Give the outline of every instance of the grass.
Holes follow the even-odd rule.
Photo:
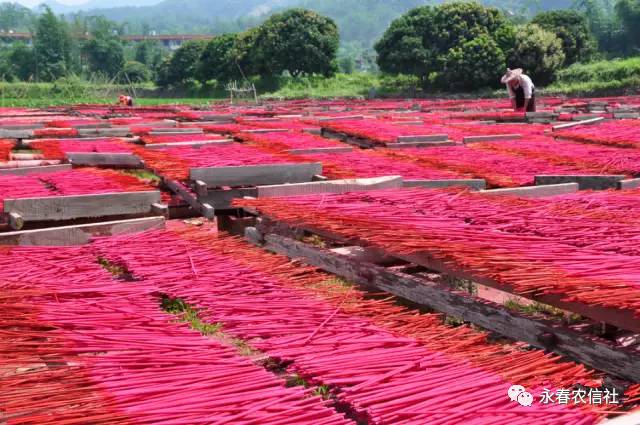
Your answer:
[[[570,324],[580,322],[583,318],[576,314],[566,312],[562,310],[546,304],[535,302],[528,304],[520,304],[517,300],[512,299],[505,301],[504,305],[507,309],[529,315],[551,319],[562,320]]]
[[[542,90],[546,94],[565,94],[584,95],[616,93],[623,93],[627,91],[634,91],[640,89],[640,56],[626,59],[605,60],[584,64],[574,64],[558,73],[556,82]]]
[[[181,322],[188,323],[191,328],[199,332],[203,335],[214,338],[232,345],[237,349],[240,354],[247,357],[259,355],[262,354],[251,347],[248,343],[241,339],[230,336],[223,331],[223,327],[221,323],[208,323],[203,321],[198,310],[180,298],[173,298],[166,295],[162,295],[161,300],[162,309],[168,313],[179,316]]]
[[[121,173],[132,176],[144,181],[147,180],[157,183],[161,181],[161,178],[154,173],[148,170],[144,169],[128,169],[124,170],[120,170]]]

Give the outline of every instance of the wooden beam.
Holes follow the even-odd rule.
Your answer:
[[[553,126],[551,131],[557,131],[575,127],[577,126],[595,124],[600,122],[604,120],[604,118],[602,117],[596,117],[598,118],[594,118],[580,121],[563,124]]]
[[[168,179],[163,179],[163,184],[170,190],[182,198],[192,209],[208,219],[212,219],[215,218],[215,210],[210,204],[201,202],[184,186],[180,183],[176,181]]]
[[[216,210],[232,208],[232,202],[236,199],[241,199],[245,197],[257,197],[257,188],[232,188],[230,189],[212,189],[203,194],[198,196],[198,202],[209,204]]]
[[[486,181],[483,179],[449,179],[445,180],[405,180],[403,186],[406,187],[413,187],[436,188],[455,187],[462,186],[469,187],[476,190],[482,190],[486,188]]]
[[[7,175],[24,175],[46,173],[58,172],[63,171],[67,171],[72,169],[72,164],[62,164],[60,165],[55,165],[36,167],[11,168],[9,169],[0,169],[0,176]]]
[[[144,162],[136,155],[128,153],[83,153],[69,152],[65,154],[65,156],[68,162],[74,165],[85,166],[104,166],[115,167],[138,168],[144,168]]]
[[[640,178],[636,178],[636,179],[623,180],[618,182],[617,190],[635,189],[640,187]]]
[[[298,155],[308,154],[329,153],[340,153],[353,152],[353,148],[348,146],[343,147],[334,147],[312,148],[298,149],[294,149],[287,151],[291,154]]]
[[[448,146],[454,146],[457,144],[453,141],[437,141],[433,142],[403,142],[389,143],[385,145],[386,148],[391,149],[421,148],[441,147]]]
[[[508,140],[516,140],[522,138],[522,134],[498,134],[494,135],[488,135],[468,136],[463,138],[463,144],[467,144],[483,142],[503,141]]]
[[[482,191],[482,194],[496,196],[514,196],[528,198],[540,198],[577,192],[580,186],[576,183],[568,183],[566,184],[562,184],[539,186],[535,186],[512,188],[497,189]]]
[[[116,127],[106,128],[82,129],[78,130],[80,137],[91,136],[114,137],[125,137],[130,135],[131,131],[130,127],[126,126],[120,126]]]
[[[292,130],[285,128],[274,129],[268,128],[261,128],[257,129],[246,129],[240,130],[240,133],[260,134],[263,133],[274,133],[272,132],[281,133],[289,132]]]
[[[20,214],[25,222],[42,221],[56,221],[83,218],[102,217],[141,214],[150,214],[152,204],[160,202],[160,191],[146,191],[144,192],[131,192],[96,194],[69,196],[11,199],[4,199],[4,211]]]
[[[290,183],[298,183],[311,181],[314,175],[322,173],[322,163],[301,163],[297,164],[280,164],[245,166],[215,167],[203,168],[192,168],[190,172],[190,180],[201,180],[211,187],[236,186],[251,186]]]
[[[355,179],[333,180],[293,184],[265,186],[257,186],[257,198],[272,197],[295,196],[318,193],[328,193],[339,194],[343,193],[387,189],[401,188],[403,184],[402,176],[390,176],[385,177],[362,179]]]
[[[159,129],[151,130],[149,133],[150,136],[179,135],[192,134],[203,134],[203,130],[200,128],[174,128],[170,129]]]
[[[448,134],[431,134],[429,135],[406,135],[397,137],[396,142],[401,143],[426,142],[443,142],[448,141]]]
[[[535,186],[571,183],[578,183],[579,187],[579,190],[596,190],[617,189],[619,182],[625,179],[625,175],[539,175],[535,177]]]
[[[446,286],[399,272],[393,271],[369,262],[355,260],[350,257],[311,246],[279,235],[267,234],[262,237],[253,229],[248,232],[250,241],[262,240],[266,249],[319,268],[362,286],[369,290],[384,291],[399,297],[461,319],[515,340],[525,342],[535,347],[556,352],[591,367],[633,382],[640,382],[640,353],[620,347],[616,347],[606,341],[593,337],[585,336],[557,323],[533,318],[507,309],[501,305],[474,297],[466,293],[453,290]]]
[[[454,269],[450,268],[440,261],[435,259],[427,253],[421,253],[410,255],[400,255],[394,254],[397,258],[435,270],[457,278],[470,280],[483,285],[549,305],[587,317],[599,322],[610,324],[629,331],[640,332],[640,321],[634,316],[634,312],[630,310],[617,309],[592,305],[576,302],[569,302],[562,300],[563,296],[558,294],[548,295],[536,295],[538,296],[519,294],[515,292],[510,286],[497,282],[491,279],[480,277],[462,270]]]
[[[0,170],[12,169],[19,168],[29,168],[47,166],[58,165],[63,162],[59,160],[19,160],[21,161],[16,161],[0,162]]]
[[[207,140],[193,141],[183,142],[161,143],[145,144],[145,148],[150,149],[160,149],[185,146],[198,147],[209,145],[221,146],[226,145],[232,145],[234,142],[230,139],[221,139],[219,140]]]
[[[322,117],[318,119],[318,121],[323,122],[334,121],[355,120],[363,120],[365,116],[361,115],[352,115],[350,116],[330,117]]]
[[[633,310],[605,307],[577,302],[564,301],[561,294],[542,295],[520,294],[508,285],[500,283],[490,279],[475,275],[464,270],[453,268],[434,258],[427,252],[407,255],[390,252],[384,252],[384,254],[446,274],[450,276],[471,281],[492,288],[555,307],[587,317],[599,322],[610,324],[629,331],[640,332],[640,321],[635,316]],[[294,228],[283,222],[274,222],[263,216],[256,226],[261,233],[266,234],[271,233],[286,237],[296,236],[306,231],[337,242],[348,242],[341,236],[331,232],[304,226]],[[349,240],[348,243],[363,245],[359,241]]]
[[[162,229],[165,225],[165,217],[149,217],[140,219],[124,220],[60,227],[14,232],[0,233],[0,245],[33,246],[66,246],[83,245],[88,243],[92,237],[101,236],[111,236],[141,232],[151,229]]]

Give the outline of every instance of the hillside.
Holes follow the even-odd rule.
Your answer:
[[[413,7],[442,2],[437,0],[251,0],[165,0],[156,5],[144,7],[125,7],[94,10],[82,14],[101,14],[112,20],[129,23],[128,28],[134,32],[142,31],[143,26],[161,33],[183,32],[188,33],[218,33],[243,30],[258,23],[272,13],[287,7],[305,7],[329,16],[336,20],[341,30],[343,42],[371,46],[392,20]],[[569,7],[572,0],[484,0],[483,3],[501,8],[511,15],[530,14],[543,9]]]
[[[420,5],[440,3],[442,0],[163,0],[91,0],[80,6],[64,6],[53,0],[49,0],[49,4],[59,13],[65,13],[70,17],[76,14],[81,16],[102,15],[109,19],[126,24],[127,31],[131,33],[142,33],[146,31],[155,31],[159,33],[202,33],[215,34],[240,31],[258,24],[271,14],[289,7],[305,7],[326,15],[336,20],[340,28],[343,43],[356,45],[366,48],[372,46],[393,19],[410,9]],[[484,4],[502,8],[509,16],[530,15],[544,9],[570,7],[572,0],[483,0]],[[12,14],[3,13],[0,8],[0,27],[11,28],[14,22],[24,22],[23,11],[15,12],[16,7],[11,6]],[[111,7],[132,4],[136,6]]]

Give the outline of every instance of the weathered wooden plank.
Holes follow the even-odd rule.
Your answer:
[[[322,132],[321,128],[306,128],[302,130],[305,133],[317,135],[321,135],[322,133]]]
[[[19,213],[25,222],[40,221],[56,221],[82,218],[115,216],[139,214],[148,214],[151,210],[151,205],[160,202],[160,191],[147,191],[143,192],[129,192],[67,196],[38,198],[4,199],[4,211]]]
[[[559,195],[577,192],[579,189],[578,183],[568,183],[564,184],[561,184],[513,188],[497,189],[482,191],[483,194],[495,196],[515,196],[529,198],[538,198]]]
[[[88,137],[126,137],[130,135],[131,131],[130,127],[126,126],[117,126],[119,127],[102,128],[78,129],[79,136],[83,138]]]
[[[421,253],[410,255],[394,255],[397,257],[409,262],[423,266],[446,274],[457,278],[470,280],[480,284],[506,292],[522,296],[541,303],[551,305],[563,310],[573,312],[600,322],[602,322],[616,326],[620,328],[636,332],[640,332],[640,322],[634,315],[633,310],[624,310],[585,304],[576,302],[570,302],[564,301],[562,295],[529,295],[517,294],[510,286],[499,283],[491,279],[483,278],[459,269],[454,269],[435,259],[427,253]]]
[[[47,166],[58,165],[63,162],[59,160],[19,160],[21,161],[16,161],[0,162],[0,169],[4,170],[8,169],[23,168],[29,168]]]
[[[453,141],[436,141],[432,142],[403,142],[389,143],[385,145],[386,148],[391,149],[421,148],[441,147],[448,146],[454,146],[457,144]]]
[[[140,219],[124,220],[50,228],[14,232],[0,233],[0,245],[33,246],[66,246],[83,245],[88,243],[92,237],[103,236],[111,236],[141,232],[152,229],[160,229],[165,227],[165,217],[149,217]]]
[[[199,147],[207,145],[214,145],[219,146],[226,145],[230,145],[234,143],[232,139],[221,139],[219,140],[204,140],[183,142],[161,143],[145,144],[145,148],[150,149],[159,149],[177,147],[188,146],[195,147]]]
[[[214,167],[206,168],[192,168],[190,172],[190,180],[201,180],[211,187],[234,186],[249,186],[266,185],[288,183],[298,183],[311,181],[314,175],[322,173],[322,163],[300,163],[298,164],[279,164],[248,166]]]
[[[486,188],[486,181],[483,179],[451,179],[447,180],[404,180],[404,187],[414,187],[437,188],[463,186],[478,190],[482,190]]]
[[[636,112],[618,112],[613,114],[613,118],[616,119],[636,119],[640,118],[640,113]]]
[[[287,151],[292,154],[298,154],[300,155],[305,154],[328,153],[339,153],[352,152],[354,148],[347,146],[343,147],[331,147],[317,148],[295,149]]]
[[[613,189],[617,188],[619,182],[625,179],[625,175],[540,175],[535,177],[535,185],[552,185],[568,183],[578,183],[579,187],[579,190],[600,190]]]
[[[86,153],[68,152],[65,155],[67,161],[73,165],[86,166],[105,166],[116,167],[139,168],[144,168],[144,163],[137,155],[126,153]]]
[[[30,123],[26,124],[7,124],[0,126],[0,132],[4,131],[23,130],[32,130],[39,129],[44,127],[44,123]]]
[[[493,135],[488,135],[468,136],[463,138],[463,144],[467,144],[483,142],[503,141],[510,140],[516,140],[522,138],[522,134],[497,134]]]
[[[241,199],[245,197],[257,197],[257,188],[239,188],[235,189],[217,189],[209,190],[204,194],[198,196],[198,202],[209,204],[216,210],[232,208],[231,204],[234,199]]]
[[[44,155],[42,154],[17,153],[10,153],[9,156],[9,160],[12,161],[34,160],[40,160],[45,159]]]
[[[277,235],[269,234],[262,238],[253,227],[248,236],[250,241],[262,240],[266,249],[304,262],[376,291],[382,290],[399,297],[461,319],[515,340],[522,341],[539,348],[553,351],[594,368],[624,379],[636,382],[640,382],[640,354],[622,347],[616,347],[603,340],[582,335],[568,328],[552,322],[533,318],[507,309],[503,306],[459,292],[433,282],[390,270],[368,262],[355,260],[349,257],[318,248]]]
[[[595,124],[600,122],[604,120],[604,118],[602,117],[597,117],[595,118],[563,124],[553,126],[552,129],[553,131],[557,131],[578,126],[585,125]]]
[[[350,192],[401,188],[403,183],[402,177],[398,176],[383,177],[362,179],[355,179],[333,180],[283,185],[261,186],[257,187],[257,198],[272,197],[295,196],[301,195],[319,193],[332,193],[337,194]]]
[[[201,202],[185,187],[180,183],[176,181],[167,179],[163,179],[163,183],[167,188],[181,197],[192,209],[208,219],[212,219],[215,218],[215,210],[210,204]]]
[[[350,120],[360,120],[364,119],[364,115],[352,115],[350,116],[330,117],[322,117],[318,119],[318,121],[323,122],[333,121]]]
[[[274,133],[272,132],[281,133],[289,132],[292,130],[285,128],[274,129],[270,128],[261,128],[257,129],[244,129],[239,132],[242,133],[258,134],[265,133]]]
[[[27,129],[23,130],[0,130],[0,138],[15,139],[20,139],[31,138],[33,135],[33,130]]]
[[[177,135],[194,134],[203,134],[203,130],[200,128],[173,128],[171,129],[156,129],[149,132],[150,137],[151,136]]]
[[[448,141],[448,134],[431,134],[429,135],[405,135],[397,137],[396,142],[401,143],[428,142],[441,142]]]
[[[26,175],[33,174],[48,173],[71,170],[72,168],[71,164],[63,164],[59,165],[55,165],[36,167],[11,168],[9,169],[0,169],[0,176],[5,175]]]
[[[637,179],[631,179],[619,181],[618,184],[617,189],[620,190],[631,189],[635,189],[640,187],[640,178],[635,178]]]

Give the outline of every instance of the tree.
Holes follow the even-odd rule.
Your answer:
[[[331,76],[337,70],[336,57],[339,44],[339,36],[338,29],[334,21],[309,10],[301,9],[291,9],[282,13],[273,15],[258,28],[252,53],[256,58],[257,71],[262,75],[278,75],[285,71],[294,76],[316,74]]]
[[[91,73],[98,73],[113,78],[120,74],[125,64],[124,50],[121,42],[118,36],[120,30],[115,24],[101,17],[93,17],[88,21],[89,27],[89,31],[91,38],[85,42],[82,48],[82,52],[86,59]]]
[[[239,34],[234,34],[231,33],[218,36],[209,41],[201,54],[198,65],[197,76],[200,81],[216,80],[219,82],[226,82],[237,79],[241,77],[236,60],[237,45],[239,38]]]
[[[162,64],[160,68],[157,83],[162,86],[185,84],[189,80],[198,78],[196,74],[198,62],[207,43],[200,41],[188,41],[175,51],[172,57]]]
[[[473,51],[479,46],[472,44],[464,45],[472,40],[481,38],[481,43],[486,43],[491,40],[491,49],[495,46],[497,50],[491,53],[492,59],[487,62],[492,70],[480,72],[492,73],[494,60],[505,56],[505,52],[511,49],[514,37],[512,25],[498,9],[486,8],[477,3],[452,2],[435,7],[424,6],[413,9],[393,22],[382,38],[375,46],[378,56],[378,64],[382,71],[394,74],[409,74],[419,76],[424,85],[441,83],[450,79],[441,77],[448,63],[447,71],[451,71],[451,64],[459,62],[461,49]]]
[[[24,43],[20,42],[18,43],[14,43],[8,53],[8,59],[12,71],[12,75],[23,81],[27,81],[34,77],[36,68],[35,65],[35,55],[33,49]]]
[[[635,54],[640,46],[640,0],[619,0],[615,7],[616,15],[622,24],[623,32],[623,36],[627,41],[626,45],[628,46],[627,53],[636,49]]]
[[[440,76],[439,86],[460,90],[474,90],[487,87],[494,87],[498,85],[501,74],[504,73],[505,55],[496,42],[486,34],[451,49],[445,59],[443,72]]]
[[[535,82],[544,84],[552,81],[555,75],[556,71],[560,69],[565,60],[565,56],[562,47],[561,40],[554,34],[544,30],[536,24],[528,24],[517,28],[515,38],[515,43],[512,55],[508,60],[510,68],[523,68],[525,72],[533,78]]]
[[[72,69],[73,65],[71,54],[72,48],[72,41],[66,24],[55,16],[49,7],[45,6],[43,12],[37,20],[34,41],[34,50],[36,66],[36,75],[39,80],[46,81],[53,81],[66,75]]]
[[[120,81],[124,83],[140,83],[150,81],[152,76],[151,72],[145,64],[135,61],[128,61],[124,64],[122,75]]]
[[[563,51],[565,54],[565,66],[577,62],[587,61],[592,58],[596,50],[596,42],[590,30],[585,16],[575,11],[569,10],[555,10],[538,14],[531,22],[546,30],[555,34],[562,42]]]

